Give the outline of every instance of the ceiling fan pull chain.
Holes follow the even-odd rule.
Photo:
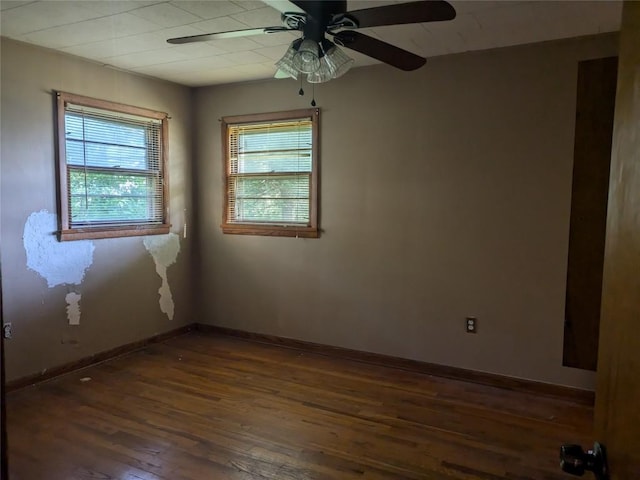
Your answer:
[[[302,73],[300,76],[300,88],[298,92],[299,95],[302,96],[304,95],[304,91],[302,87],[303,77]]]
[[[315,95],[315,84],[316,83],[312,84],[312,97],[311,106],[315,107],[316,106]]]

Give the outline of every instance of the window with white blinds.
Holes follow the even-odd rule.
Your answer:
[[[239,233],[298,236],[317,236],[317,155],[318,109],[223,118],[223,134],[226,140],[225,147],[226,195],[223,230],[227,233]]]
[[[165,170],[166,114],[158,112],[67,94],[59,93],[59,130],[61,193],[61,239],[138,235],[168,231],[166,216],[167,179]]]

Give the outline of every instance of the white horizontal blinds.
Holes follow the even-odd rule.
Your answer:
[[[162,150],[162,124],[161,120],[70,104],[65,105],[65,140],[70,228],[91,226],[140,225],[163,224],[163,173]]]
[[[228,126],[229,163],[228,202],[227,218],[229,223],[260,223],[284,225],[308,225],[310,221],[310,201],[312,166],[312,122],[310,118],[252,124],[237,124]]]

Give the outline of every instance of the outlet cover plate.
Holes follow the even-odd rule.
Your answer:
[[[473,333],[473,334],[477,333],[477,318],[475,317],[466,317],[465,322],[465,326],[467,334],[468,333]]]

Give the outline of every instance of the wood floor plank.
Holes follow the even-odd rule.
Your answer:
[[[227,337],[194,332],[149,346],[140,351],[31,387],[13,392],[7,397],[11,480],[102,479],[151,480],[255,479],[299,480],[332,479],[559,480],[566,478],[558,468],[557,450],[562,442],[590,443],[593,408],[564,400],[496,388]]]

